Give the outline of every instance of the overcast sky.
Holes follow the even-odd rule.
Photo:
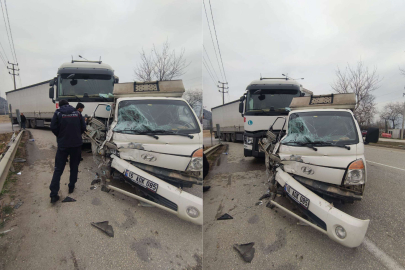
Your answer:
[[[133,69],[139,61],[139,53],[143,48],[148,52],[155,43],[159,49],[167,38],[172,48],[179,52],[184,47],[187,60],[192,62],[187,69],[187,73],[182,77],[186,89],[202,88],[201,78],[202,70],[201,58],[202,50],[202,18],[201,13],[202,3],[198,1],[168,0],[144,0],[140,1],[130,0],[122,1],[80,0],[58,1],[45,0],[27,1],[10,1],[6,2],[18,61],[21,75],[22,87],[47,80],[56,76],[57,70],[62,63],[70,61],[72,54],[76,60],[79,54],[90,60],[98,60],[100,56],[103,62],[111,65],[122,82],[134,81]],[[0,60],[0,93],[3,98],[5,92],[13,89],[13,83],[4,65]],[[10,49],[4,25],[3,17],[0,12],[0,41],[3,46],[10,61],[12,61]],[[17,78],[17,87],[21,86]]]
[[[405,2],[401,0],[395,1],[312,1],[263,1],[211,0],[214,19],[226,75],[229,83],[229,95],[225,95],[225,102],[236,100],[243,94],[246,87],[252,80],[260,79],[260,72],[263,77],[281,77],[281,73],[287,73],[293,78],[305,78],[302,82],[303,86],[317,94],[326,94],[332,91],[330,86],[336,78],[335,71],[338,66],[343,69],[348,63],[354,66],[360,58],[370,68],[377,67],[379,76],[384,78],[379,89],[374,92],[379,109],[389,101],[405,101],[402,97],[405,84],[405,77],[401,76],[398,67],[405,67],[405,37],[404,33],[405,19]],[[215,85],[203,66],[204,105],[207,109],[222,104],[222,98]],[[206,19],[203,12],[204,45],[219,77],[220,75]],[[208,0],[204,0],[211,21]]]

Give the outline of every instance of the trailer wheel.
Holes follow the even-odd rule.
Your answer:
[[[26,122],[26,128],[31,128],[31,122],[32,121],[28,120]]]
[[[36,127],[36,120],[35,119],[31,119],[30,122],[30,124],[31,128],[35,129]]]
[[[232,142],[236,142],[236,135],[237,134],[233,133],[231,135],[231,140]]]
[[[221,134],[221,139],[222,141],[226,141],[226,134],[224,133]]]
[[[230,140],[230,135],[228,132],[226,135],[226,141],[229,142],[230,142],[231,138]]]

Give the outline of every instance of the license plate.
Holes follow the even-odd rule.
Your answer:
[[[298,203],[304,207],[306,209],[308,209],[310,201],[307,197],[304,196],[300,193],[294,189],[290,186],[286,184],[284,188],[288,195]]]
[[[140,176],[133,172],[129,170],[126,170],[124,174],[125,176],[129,178],[135,183],[155,193],[157,192],[158,188],[158,184],[152,181]]]

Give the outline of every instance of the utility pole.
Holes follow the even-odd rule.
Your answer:
[[[221,93],[222,93],[223,103],[224,105],[224,93],[229,93],[224,91],[226,90],[224,89],[229,89],[229,87],[225,87],[224,85],[227,84],[225,85],[229,84],[227,82],[225,83],[218,81],[218,83],[222,84],[222,86],[217,85],[219,86],[216,87],[223,89],[218,91]]]
[[[7,67],[7,69],[13,70],[11,71],[14,73],[10,73],[9,71],[9,74],[13,75],[14,83],[14,90],[16,89],[16,85],[15,76],[19,76],[19,74],[15,74],[15,71],[19,71],[19,69],[14,69],[16,68],[13,66],[18,66],[18,63],[16,64],[8,62],[8,64],[12,65],[12,68]]]
[[[403,117],[402,121],[403,119],[402,124],[402,128],[401,139],[405,138],[404,137],[404,130],[405,116],[405,101],[404,103]],[[403,96],[405,96],[405,93],[403,93]]]

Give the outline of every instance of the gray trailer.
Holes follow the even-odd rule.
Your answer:
[[[233,141],[231,142],[239,141],[243,141],[244,127],[244,119],[239,112],[239,100],[237,100],[218,106],[211,109],[212,113],[212,123],[214,132],[216,137],[217,135],[216,125],[219,124],[220,128],[220,132],[221,140],[226,141]]]

